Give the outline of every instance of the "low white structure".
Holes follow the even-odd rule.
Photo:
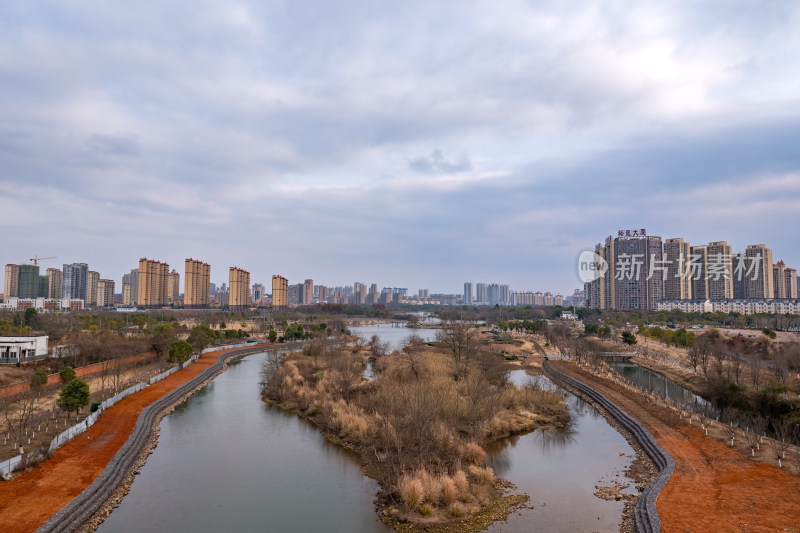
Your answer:
[[[719,300],[661,300],[657,302],[657,310],[680,310],[684,312],[692,312],[707,313],[714,312],[731,313],[735,312],[743,315],[760,314],[800,314],[800,299],[721,299]]]
[[[0,362],[7,363],[19,363],[31,360],[47,358],[48,352],[48,336],[22,336],[12,337],[0,337]]]
[[[61,299],[39,298],[19,298],[14,297],[6,299],[3,303],[0,303],[0,309],[18,310],[23,309],[33,308],[38,311],[57,310],[82,310],[84,307],[84,301],[80,299]]]

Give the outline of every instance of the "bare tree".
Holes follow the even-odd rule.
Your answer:
[[[782,461],[785,457],[787,451],[791,445],[790,440],[791,431],[789,423],[784,419],[779,419],[772,419],[771,424],[775,432],[775,437],[770,442],[774,457],[778,462],[778,466],[782,469]]]
[[[700,362],[701,351],[700,347],[696,346],[692,346],[688,351],[688,356],[687,356],[689,364],[692,366],[694,372],[697,373],[697,367]]]
[[[440,330],[436,333],[436,340],[444,345],[452,358],[454,369],[454,375],[457,380],[466,376],[469,368],[474,359],[477,355],[480,344],[479,334],[475,328],[467,324],[452,321],[444,324]]]
[[[740,413],[734,408],[726,408],[722,414],[722,419],[725,424],[730,440],[730,446],[733,447],[737,429],[738,429],[740,418]]]

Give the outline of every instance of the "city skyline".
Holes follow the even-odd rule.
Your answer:
[[[800,82],[793,70],[800,5],[748,2],[723,10],[688,2],[649,6],[633,2],[526,4],[411,3],[395,6],[320,1],[304,9],[273,2],[206,2],[201,10],[183,0],[165,5],[151,4],[98,8],[89,4],[1,5],[0,15],[0,97],[15,104],[0,108],[0,192],[4,198],[3,261],[21,265],[36,254],[61,258],[43,267],[82,262],[115,281],[143,256],[158,257],[174,266],[194,255],[213,265],[244,265],[265,284],[276,271],[300,281],[324,274],[333,284],[380,275],[380,282],[457,293],[463,280],[497,279],[519,288],[546,288],[566,294],[581,286],[573,268],[579,253],[594,242],[598,227],[651,227],[666,239],[677,235],[693,243],[725,241],[735,250],[762,241],[790,266],[800,264],[796,232],[800,194]],[[215,283],[225,280],[222,269],[211,272]]]

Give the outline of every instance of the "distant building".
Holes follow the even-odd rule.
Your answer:
[[[99,272],[93,271],[87,271],[86,298],[86,303],[87,307],[93,307],[98,305],[98,285],[100,277]]]
[[[692,299],[691,282],[689,276],[685,275],[690,258],[691,249],[691,245],[682,238],[671,238],[664,241],[663,250],[664,260],[666,263],[666,275],[664,281],[664,299],[671,300]]]
[[[229,283],[230,287],[229,291],[228,304],[229,308],[236,308],[241,309],[249,306],[250,273],[237,267],[229,267]]]
[[[272,304],[273,308],[283,308],[287,307],[289,303],[288,298],[288,280],[282,276],[278,275],[272,275]]]
[[[471,282],[464,282],[464,294],[463,299],[464,305],[473,305],[473,286]]]
[[[475,304],[480,305],[487,305],[489,301],[488,295],[487,284],[485,283],[476,283],[476,293]]]
[[[180,276],[178,272],[173,268],[172,271],[168,274],[167,291],[167,301],[169,304],[173,304],[180,300]]]
[[[47,297],[51,299],[60,299],[63,295],[63,274],[62,270],[55,268],[47,268],[46,273],[48,280],[48,292]]]
[[[327,302],[328,300],[328,287],[327,287],[323,285],[319,285],[317,288],[317,297],[319,302]]]
[[[201,308],[208,307],[212,290],[216,297],[216,292],[215,287],[210,282],[210,265],[204,262],[190,258],[185,260],[184,291],[184,307],[189,308]]]
[[[773,266],[773,272],[774,298],[789,298],[793,299],[798,298],[798,279],[796,270],[786,266],[782,260]]]
[[[313,279],[306,279],[303,284],[301,295],[301,304],[308,305],[313,303],[314,288],[314,284]]]
[[[687,274],[690,278],[692,299],[703,301],[709,299],[708,274],[708,251],[706,245],[691,247],[691,254]]]
[[[301,303],[303,288],[303,283],[293,284],[288,286],[288,303],[291,305],[298,305]]]
[[[18,297],[18,283],[19,269],[17,264],[7,264],[5,267],[4,290],[4,299]]]
[[[428,298],[429,296],[429,289],[419,289],[418,292],[418,296],[421,298]]]
[[[46,297],[48,290],[48,282],[46,277],[40,276],[39,266],[35,265],[17,265],[17,296],[20,298],[31,298]]]
[[[114,297],[115,281],[108,279],[98,279],[97,297],[97,301],[96,305],[101,308],[114,307]]]
[[[86,301],[87,293],[87,287],[88,265],[85,263],[74,263],[70,264],[64,264],[62,270],[62,299],[78,299]]]
[[[748,261],[747,268],[747,272],[745,272],[745,297],[748,299],[770,299],[774,298],[773,266],[772,257],[772,251],[763,244],[748,245],[745,251],[745,257]]]
[[[135,302],[133,296],[133,289],[132,284],[128,282],[124,282],[122,285],[122,302],[123,306],[127,307],[134,306]]]
[[[266,297],[266,294],[264,285],[260,283],[254,283],[252,286],[252,295],[253,303],[257,304],[261,304]]]
[[[167,286],[169,270],[169,265],[163,262],[142,258],[139,262],[137,306],[147,308],[155,308],[162,307],[167,305]]]
[[[122,279],[123,287],[126,283],[130,285],[131,289],[131,301],[128,305],[136,305],[138,297],[138,288],[139,272],[138,268],[136,269],[132,269],[129,274],[124,274]]]
[[[732,299],[734,296],[733,281],[734,277],[733,256],[731,250],[731,246],[726,241],[710,242],[706,249],[708,265],[707,272],[708,279],[707,288],[709,299]]]

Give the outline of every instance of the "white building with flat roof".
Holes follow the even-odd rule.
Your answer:
[[[48,336],[18,336],[0,337],[0,363],[20,363],[30,360],[47,358],[48,352]]]

